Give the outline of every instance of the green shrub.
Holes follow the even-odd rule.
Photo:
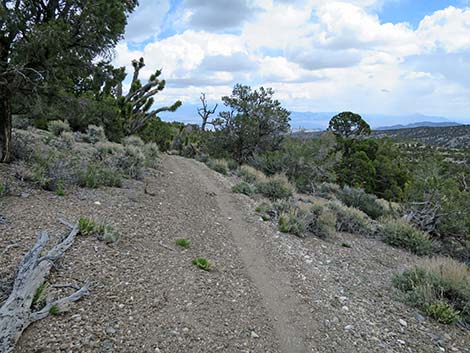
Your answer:
[[[89,163],[85,171],[81,172],[79,180],[79,186],[89,188],[98,188],[101,186],[118,187],[122,187],[122,181],[120,173],[116,171],[111,169],[100,163],[96,162],[92,163]]]
[[[254,194],[256,190],[255,189],[253,186],[243,181],[239,183],[232,187],[232,192],[237,193],[246,194],[244,195],[250,196]]]
[[[98,239],[107,243],[111,243],[115,242],[119,240],[120,236],[111,226],[97,223],[94,221],[84,217],[80,217],[78,225],[80,234],[86,236],[95,235]]]
[[[70,149],[71,148],[74,146],[76,140],[75,139],[74,133],[65,131],[61,133],[60,138],[62,142],[65,147]]]
[[[374,232],[374,228],[370,220],[365,213],[352,207],[348,207],[344,205],[337,201],[328,203],[328,207],[336,214],[336,230],[340,232],[344,232],[352,234],[366,235],[372,235]]]
[[[307,226],[307,230],[313,234],[321,238],[326,238],[332,235],[335,231],[336,219],[336,215],[330,210],[326,207],[322,205],[318,204],[311,207],[310,212],[311,215]]]
[[[432,242],[428,236],[423,232],[415,228],[410,224],[402,220],[386,219],[382,222],[381,231],[385,242],[393,246],[406,249],[418,255],[427,255],[431,253],[433,247]]]
[[[228,169],[231,171],[233,171],[237,170],[239,166],[238,162],[232,159],[229,159],[227,162]]]
[[[274,175],[265,179],[267,180],[256,183],[256,191],[266,197],[272,200],[287,199],[292,196],[294,192],[294,188],[285,176],[281,175]]]
[[[200,257],[196,257],[198,258],[193,259],[192,263],[201,269],[205,271],[209,271],[211,268],[211,264],[207,259]]]
[[[53,135],[58,137],[64,132],[70,132],[71,130],[70,126],[68,122],[68,121],[55,120],[53,121],[49,121],[47,125],[48,131],[50,131]]]
[[[396,287],[405,293],[405,300],[408,304],[416,307],[420,309],[426,314],[443,323],[451,323],[461,321],[470,325],[470,270],[468,266],[450,258],[434,258],[422,261],[420,265],[412,269],[406,270],[401,274],[394,277],[393,282]]]
[[[378,200],[376,196],[367,193],[363,190],[345,186],[337,192],[337,196],[345,205],[359,209],[365,213],[373,219],[377,219],[385,214],[386,210],[382,204]]]
[[[189,248],[191,244],[191,242],[189,240],[185,239],[177,239],[176,242],[177,245],[182,247],[185,248]]]
[[[460,319],[459,314],[451,305],[446,302],[438,301],[433,303],[426,306],[425,309],[425,313],[437,321],[446,324],[451,324],[456,322]]]
[[[208,167],[221,174],[226,175],[228,174],[228,169],[227,162],[224,160],[209,160],[207,163]]]
[[[250,166],[246,165],[242,165],[238,170],[237,175],[242,178],[245,182],[252,184],[253,184],[257,182],[265,181],[266,177],[262,172]]]
[[[323,182],[316,187],[315,192],[316,195],[327,199],[332,199],[336,197],[336,193],[340,190],[340,186],[337,184]]]

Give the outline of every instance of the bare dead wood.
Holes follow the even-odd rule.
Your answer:
[[[19,267],[17,275],[15,279],[12,292],[0,309],[0,352],[5,353],[9,353],[13,351],[15,346],[23,331],[31,324],[48,316],[52,309],[60,311],[65,309],[67,305],[78,300],[84,296],[89,294],[89,283],[87,283],[81,288],[69,296],[47,303],[41,310],[33,312],[31,308],[34,296],[39,287],[44,283],[55,261],[61,257],[70,247],[73,243],[79,231],[78,226],[69,224],[68,222],[61,221],[72,229],[66,234],[44,255],[42,255],[45,247],[49,239],[48,233],[43,231],[38,234],[36,242],[22,260]]]

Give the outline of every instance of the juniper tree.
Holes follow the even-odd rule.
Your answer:
[[[122,37],[125,28],[127,16],[137,5],[137,0],[2,0],[0,4],[0,124],[2,153],[1,162],[11,161],[11,135],[13,110],[18,108],[11,103],[19,100],[17,96],[24,94],[24,100],[32,100],[31,93],[35,93],[35,89],[48,87],[50,93],[62,87],[72,90],[83,77],[87,77],[94,66],[93,62],[99,56],[106,56]]]

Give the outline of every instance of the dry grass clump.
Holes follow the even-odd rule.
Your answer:
[[[439,257],[439,258],[428,259],[421,261],[419,265],[396,276],[393,281],[395,286],[405,293],[405,301],[411,305],[417,307],[427,315],[442,323],[449,324],[460,321],[465,325],[470,325],[470,269],[467,265],[450,258]]]

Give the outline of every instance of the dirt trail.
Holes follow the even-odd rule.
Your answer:
[[[296,321],[300,318],[295,313],[301,309],[301,303],[290,286],[288,277],[285,273],[272,269],[266,258],[261,241],[257,236],[257,229],[247,222],[239,208],[244,205],[237,202],[230,190],[215,181],[213,176],[190,159],[174,158],[169,161],[169,165],[180,174],[193,173],[196,177],[197,182],[205,186],[209,192],[214,193],[221,212],[221,219],[228,223],[227,226],[242,258],[244,265],[261,296],[264,305],[267,309],[267,313],[274,321],[275,332],[280,342],[281,351],[287,353],[307,352],[301,327]]]
[[[57,221],[60,217],[72,221],[84,216],[111,225],[122,234],[122,240],[109,246],[92,237],[79,237],[49,279],[50,283],[84,283],[88,278],[92,284],[92,295],[74,305],[70,312],[57,317],[49,317],[33,325],[24,333],[17,347],[16,353],[109,353],[113,352],[166,353],[246,352],[255,353],[328,353],[373,352],[396,353],[470,352],[470,332],[454,326],[445,326],[424,318],[413,309],[400,302],[391,281],[393,275],[416,263],[416,257],[375,240],[349,234],[337,234],[326,240],[310,237],[306,239],[279,233],[274,225],[261,221],[253,210],[260,201],[230,192],[237,178],[222,176],[196,161],[173,156],[165,156],[160,167],[147,176],[147,194],[141,181],[127,180],[123,188],[77,189],[62,197],[15,181],[15,164],[0,170],[0,178],[9,178],[9,184],[25,195],[0,199],[0,278],[0,302],[7,294],[18,262],[35,241],[35,233],[41,229],[47,229],[54,238],[66,231]],[[198,255],[209,259],[214,266],[210,272],[202,271],[191,263]],[[177,238],[188,238],[192,243],[189,249],[178,248],[174,243]]]

